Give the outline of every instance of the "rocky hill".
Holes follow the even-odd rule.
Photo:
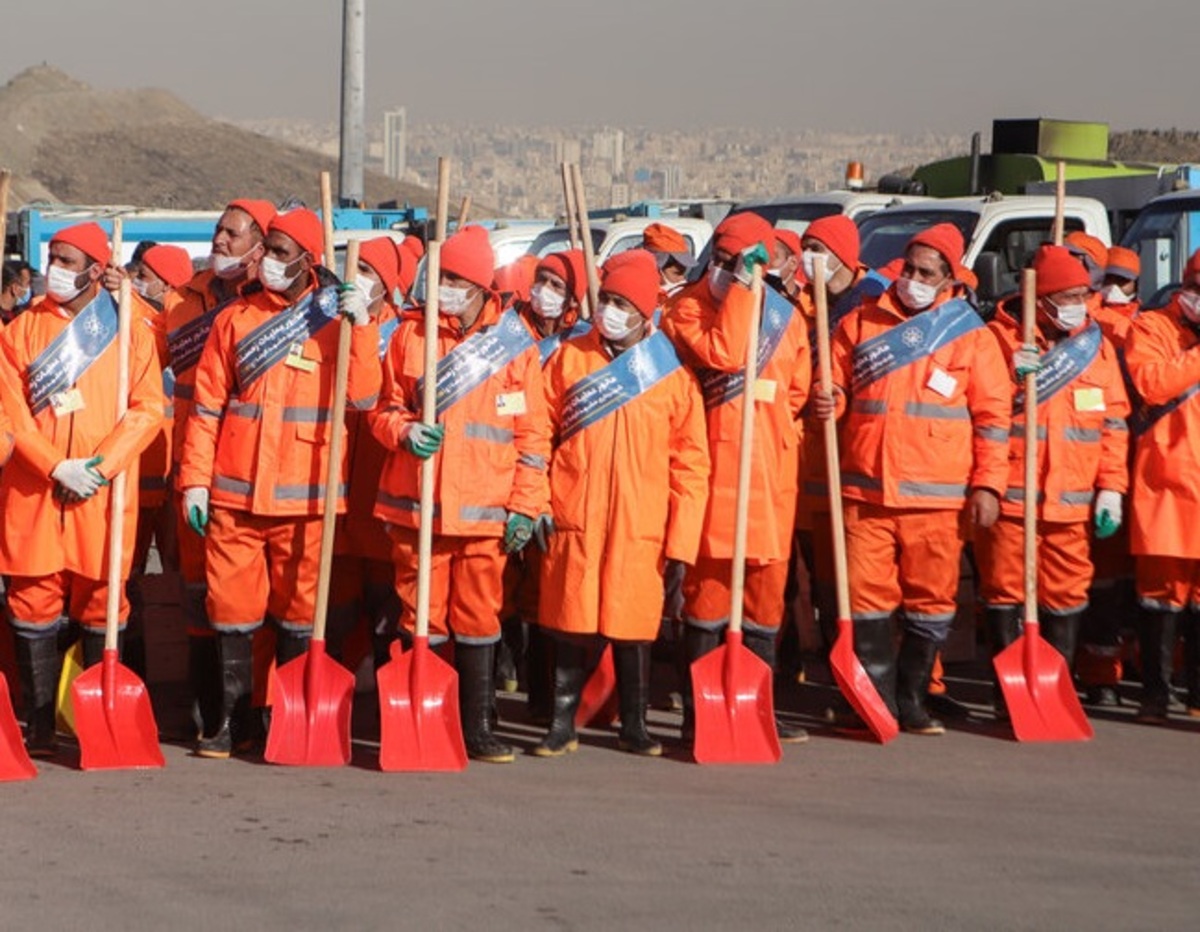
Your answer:
[[[1200,163],[1200,133],[1173,129],[1166,130],[1147,130],[1143,129],[1110,134],[1110,158],[1117,160],[1175,164],[1180,163]]]
[[[98,91],[53,67],[44,65],[27,69],[0,88],[0,166],[14,171],[10,209],[35,200],[83,204],[123,204],[191,209],[217,209],[239,195],[280,201],[293,196],[313,205],[317,200],[318,172],[329,169],[336,179],[336,160],[205,117],[169,93],[155,89]],[[373,205],[390,200],[431,207],[436,199],[429,190],[368,171],[364,180],[366,202]]]

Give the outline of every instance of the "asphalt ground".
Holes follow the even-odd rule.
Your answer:
[[[949,667],[951,692],[968,701],[973,714],[939,738],[902,735],[886,747],[836,734],[821,718],[834,694],[823,669],[811,670],[808,683],[782,687],[779,709],[814,732],[808,744],[787,746],[777,767],[715,767],[692,764],[676,743],[679,714],[656,708],[651,728],[668,746],[668,757],[648,760],[617,752],[612,730],[589,730],[578,753],[553,761],[520,754],[514,765],[473,764],[458,774],[383,774],[376,769],[373,693],[356,695],[354,762],[343,769],[285,768],[264,764],[260,756],[216,762],[189,755],[183,697],[157,690],[160,728],[169,736],[164,770],[83,773],[69,745],[31,781],[0,785],[0,827],[6,866],[0,878],[0,930],[258,929],[1085,929],[1197,928],[1198,914],[1200,723],[1176,714],[1167,728],[1135,725],[1131,705],[1095,716],[1095,740],[1072,744],[1020,744],[986,712],[988,689],[979,663]],[[501,698],[502,734],[526,751],[542,734],[527,722],[520,695]]]

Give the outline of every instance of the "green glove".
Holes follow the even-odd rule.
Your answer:
[[[1014,352],[1013,360],[1014,368],[1014,373],[1018,381],[1023,381],[1028,375],[1037,373],[1041,367],[1040,355],[1037,346],[1033,344],[1022,344],[1018,350]]]
[[[503,543],[505,552],[510,554],[521,551],[533,536],[535,520],[519,513],[511,512],[508,517],[506,524]]]
[[[770,257],[763,243],[759,242],[748,248],[742,251],[741,256],[742,262],[745,269],[748,273],[752,273],[754,265],[760,265],[765,267],[770,264]]]
[[[420,422],[414,422],[405,437],[403,443],[412,454],[423,460],[427,459],[439,451],[444,438],[444,425],[436,424],[431,426]]]
[[[209,517],[209,490],[204,487],[193,487],[184,490],[184,504],[187,521],[190,528],[199,536],[205,536]]]
[[[1120,527],[1123,519],[1122,508],[1122,499],[1119,493],[1109,490],[1100,490],[1097,496],[1094,518],[1094,532],[1096,538],[1102,540],[1113,536]]]

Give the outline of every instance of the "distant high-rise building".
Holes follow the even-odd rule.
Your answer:
[[[390,177],[399,179],[404,176],[406,169],[406,107],[402,107],[384,113],[384,173]]]
[[[593,157],[599,160],[608,160],[611,164],[612,177],[617,180],[622,180],[624,176],[623,151],[624,135],[622,130],[604,130],[593,134]]]
[[[614,208],[626,206],[630,203],[630,192],[628,184],[623,182],[615,182],[611,185],[610,196],[610,207]]]

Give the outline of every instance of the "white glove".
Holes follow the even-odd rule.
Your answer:
[[[52,471],[51,476],[61,487],[79,499],[89,499],[108,481],[94,468],[102,462],[102,457],[94,456],[86,459],[80,458],[62,460]]]
[[[351,321],[354,326],[362,326],[368,323],[369,319],[368,308],[368,303],[362,291],[352,284],[342,286],[338,296],[339,312]]]
[[[209,517],[209,490],[205,487],[192,487],[184,490],[184,513],[188,524],[194,532],[201,536],[205,536]]]
[[[1101,539],[1109,537],[1118,530],[1122,522],[1122,497],[1119,493],[1109,490],[1099,490],[1095,502],[1094,526],[1097,537]]]

